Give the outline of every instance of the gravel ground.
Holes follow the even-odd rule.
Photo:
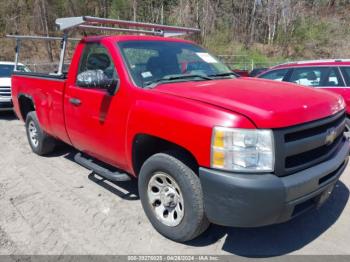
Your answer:
[[[265,257],[289,254],[350,254],[350,206],[349,201],[350,171],[348,167],[327,203],[319,210],[310,212],[288,223],[256,229],[242,229],[213,226],[201,237],[186,244],[180,244],[167,240],[155,231],[145,217],[137,193],[137,185],[135,181],[120,183],[110,183],[95,176],[72,160],[75,153],[74,149],[67,147],[60,148],[57,153],[49,157],[39,157],[31,152],[26,139],[24,125],[10,113],[0,113],[0,254],[182,254],[230,254],[246,257]]]

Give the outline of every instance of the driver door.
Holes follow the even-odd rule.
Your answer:
[[[118,155],[118,148],[122,146],[117,143],[121,140],[115,138],[116,123],[118,122],[118,102],[119,96],[117,91],[115,95],[108,94],[107,89],[99,86],[89,87],[78,86],[77,79],[80,74],[90,70],[102,70],[108,78],[118,79],[117,73],[112,59],[107,49],[101,43],[86,43],[81,55],[75,82],[69,83],[66,88],[65,99],[65,112],[67,132],[73,146],[81,151],[108,163],[112,164],[119,165],[117,159],[121,159]]]

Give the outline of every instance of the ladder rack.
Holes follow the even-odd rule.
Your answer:
[[[171,26],[159,24],[138,22],[134,21],[120,20],[115,19],[101,18],[89,16],[82,16],[80,17],[72,17],[60,18],[56,19],[56,24],[59,28],[59,30],[63,31],[70,30],[78,28],[83,29],[87,29],[111,31],[116,31],[134,33],[148,34],[161,36],[168,37],[200,32],[201,29],[176,26]],[[138,29],[130,29],[130,27],[136,28]],[[110,27],[112,26],[119,26],[117,27]]]
[[[200,32],[201,29],[176,26],[171,26],[159,24],[122,20],[103,18],[88,16],[82,16],[78,17],[73,17],[59,18],[55,21],[60,31],[63,31],[63,37],[27,36],[29,35],[7,35],[7,37],[12,38],[16,40],[15,55],[15,62],[14,71],[16,71],[19,57],[19,53],[21,40],[37,40],[50,41],[61,40],[61,48],[59,66],[57,75],[62,75],[63,73],[64,58],[68,41],[78,41],[81,39],[73,38],[68,38],[69,31],[77,29],[87,30],[86,29],[92,30],[111,31],[132,33],[145,34],[167,37],[177,36]]]
[[[57,75],[62,75],[64,62],[64,58],[66,49],[67,41],[79,41],[82,39],[76,38],[68,38],[66,33],[65,35],[64,33],[64,37],[57,37],[29,35],[6,35],[7,38],[11,38],[16,40],[15,53],[15,60],[14,71],[17,71],[17,67],[19,59],[19,53],[21,45],[21,40],[32,40],[51,41],[61,41],[61,49],[59,66],[58,70]]]

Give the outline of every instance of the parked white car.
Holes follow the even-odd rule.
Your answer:
[[[14,62],[4,62],[0,61],[0,111],[12,110],[13,104],[12,106],[11,89],[11,76],[14,69]],[[30,70],[24,65],[18,62],[17,69],[19,71],[29,72]]]

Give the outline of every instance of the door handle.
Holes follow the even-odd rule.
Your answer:
[[[76,106],[82,105],[81,104],[81,100],[80,100],[76,98],[70,98],[69,101],[70,103]]]

